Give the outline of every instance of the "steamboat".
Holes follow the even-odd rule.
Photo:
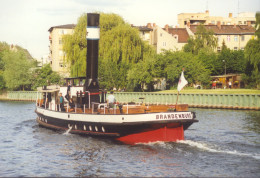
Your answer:
[[[115,139],[127,144],[146,143],[159,141],[172,142],[179,140],[184,140],[184,131],[190,127],[194,122],[198,122],[194,112],[188,111],[188,105],[184,104],[168,105],[147,105],[143,103],[114,103],[112,108],[106,100],[108,95],[106,91],[99,88],[98,79],[98,49],[100,32],[99,25],[99,14],[91,13],[87,13],[87,56],[86,77],[65,78],[66,82],[64,86],[55,85],[39,87],[37,96],[36,105],[37,121],[39,125],[50,129],[67,131],[71,133],[83,135],[106,137]]]

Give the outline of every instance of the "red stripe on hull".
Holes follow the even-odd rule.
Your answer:
[[[124,143],[129,144],[146,143],[159,141],[170,142],[175,142],[178,140],[184,140],[184,136],[183,125],[178,126],[180,127],[170,128],[169,128],[166,126],[155,130],[138,133],[125,136],[116,139]]]

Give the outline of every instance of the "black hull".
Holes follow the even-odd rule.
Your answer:
[[[76,121],[72,119],[68,119],[66,120],[47,116],[36,111],[38,116],[37,121],[41,126],[52,129],[57,130],[61,130],[65,131],[71,128],[70,133],[86,135],[101,136],[114,137],[116,138],[139,133],[143,132],[147,132],[160,129],[165,127],[170,128],[175,128],[182,127],[184,131],[189,128],[189,126],[194,122],[198,121],[194,119],[190,120],[165,120],[150,122],[146,122],[116,123],[102,122],[98,122]],[[113,117],[113,115],[110,116]]]

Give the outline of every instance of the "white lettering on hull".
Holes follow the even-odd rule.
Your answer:
[[[189,113],[177,113],[161,114],[157,114],[156,116],[156,120],[171,120],[186,119],[193,119],[193,115],[190,111]]]

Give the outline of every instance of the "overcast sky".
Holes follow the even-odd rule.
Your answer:
[[[260,11],[260,0],[0,0],[0,41],[4,41],[10,44],[17,44],[24,48],[28,49],[32,56],[39,59],[44,55],[49,53],[48,47],[49,43],[48,36],[49,36],[48,29],[53,26],[76,23],[79,16],[84,13],[95,12],[99,11],[109,13],[114,13],[118,14],[126,20],[129,24],[140,25],[145,25],[148,23],[155,23],[162,27],[166,24],[173,25],[173,26],[177,25],[177,15],[180,13],[188,13],[205,12],[206,8],[210,11],[210,16],[222,16],[227,17],[229,12],[233,13],[233,16],[236,16],[238,12],[253,12]]]

